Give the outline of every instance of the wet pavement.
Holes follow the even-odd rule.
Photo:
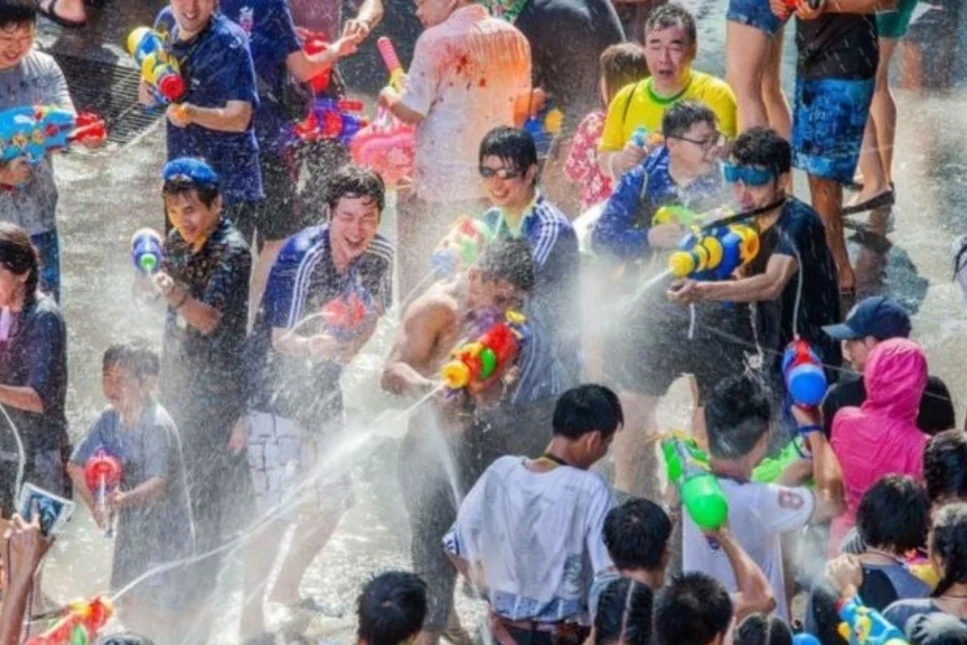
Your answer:
[[[851,253],[869,268],[859,276],[869,290],[889,289],[915,310],[914,335],[926,348],[932,372],[943,377],[951,388],[959,418],[967,395],[967,321],[964,298],[951,280],[953,239],[967,230],[967,156],[967,121],[964,61],[967,48],[962,7],[945,2],[938,11],[942,19],[921,12],[914,34],[925,46],[923,74],[899,73],[905,83],[933,89],[898,89],[899,117],[895,172],[897,188],[896,226],[886,253],[852,242]],[[69,418],[73,437],[83,433],[104,405],[100,384],[100,357],[110,342],[137,334],[160,344],[161,317],[137,306],[132,297],[133,270],[129,258],[129,237],[138,227],[163,225],[159,173],[164,155],[163,127],[160,122],[129,144],[89,153],[74,153],[56,161],[61,200],[58,217],[62,248],[64,309],[69,335]],[[353,466],[357,503],[341,524],[329,547],[310,568],[303,590],[350,614],[359,585],[374,571],[408,566],[406,517],[395,484],[395,440],[405,425],[394,411],[402,405],[379,392],[377,376],[395,325],[391,315],[343,378],[351,417],[368,420],[379,411],[385,432]],[[52,551],[46,568],[47,592],[58,602],[107,590],[112,543],[95,531],[86,511],[81,508]],[[159,2],[124,1],[124,14],[110,7],[85,32],[63,36],[45,28],[43,42],[59,52],[127,63],[119,47],[129,28],[149,22]],[[696,68],[721,75],[724,2],[692,3],[700,18],[700,53]],[[238,592],[219,617],[216,644],[236,643]],[[688,416],[681,408],[682,396],[671,396],[660,417],[684,421]],[[324,623],[340,643],[348,641],[349,619]],[[793,43],[787,42],[785,81],[790,87],[794,76]],[[459,598],[460,614],[475,613],[472,602]],[[237,589],[237,573],[229,571],[226,588]],[[392,233],[394,217],[390,211],[383,227]],[[801,176],[796,182],[800,196],[806,193]],[[941,61],[934,56],[938,47],[946,47]],[[794,28],[789,26],[786,40],[792,41]]]

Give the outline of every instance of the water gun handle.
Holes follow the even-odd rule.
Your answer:
[[[842,604],[839,610],[839,617],[843,621],[839,626],[839,635],[851,645],[907,645],[905,634],[895,626],[886,620],[880,612],[864,605],[861,598],[857,595]]]
[[[390,75],[389,85],[399,92],[403,92],[403,81],[404,71],[392,42],[388,37],[384,36],[377,39],[377,47]]]

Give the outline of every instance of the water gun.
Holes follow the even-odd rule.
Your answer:
[[[450,360],[441,368],[441,378],[446,388],[451,391],[459,390],[468,386],[472,383],[484,383],[505,365],[515,361],[526,338],[527,332],[524,326],[525,318],[521,313],[514,311],[507,311],[504,320],[494,323],[485,333],[475,340],[458,347],[453,353]]]
[[[103,628],[113,615],[114,609],[112,602],[103,596],[98,596],[90,601],[75,601],[68,606],[62,619],[49,630],[28,640],[26,645],[88,645],[94,642],[99,630]]]
[[[384,35],[377,40],[377,47],[383,61],[390,75],[388,85],[399,93],[403,93],[403,80],[405,72],[396,52],[395,48],[391,40]]]
[[[364,109],[362,101],[330,98],[315,98],[313,106],[307,118],[294,126],[293,132],[302,142],[313,142],[325,139],[336,139],[344,145],[348,145],[358,132],[369,123],[358,114]]]
[[[146,275],[154,274],[159,268],[162,258],[163,239],[160,234],[151,228],[142,228],[134,233],[131,239],[131,255],[135,268]]]
[[[142,80],[150,86],[159,103],[175,103],[184,95],[186,88],[177,60],[164,49],[164,40],[160,33],[148,27],[141,26],[133,30],[127,38],[126,49],[140,67]]]
[[[563,112],[555,107],[550,101],[545,101],[544,107],[535,114],[530,116],[523,124],[523,129],[530,134],[534,140],[539,156],[547,156],[552,140],[561,130],[564,117]]]
[[[821,645],[820,641],[814,635],[807,633],[800,633],[794,635],[792,641],[793,645]]]
[[[681,205],[669,204],[657,209],[652,219],[652,225],[676,223],[686,227],[702,226],[706,222],[713,222],[734,214],[733,210],[727,207],[720,207],[700,213]]]
[[[323,34],[315,32],[309,32],[306,36],[303,48],[306,54],[310,56],[323,52],[328,48],[329,44],[327,40]],[[324,93],[328,87],[331,79],[331,73],[333,68],[330,66],[321,71],[315,76],[310,79],[309,83],[316,95]]]
[[[728,518],[728,501],[717,479],[709,470],[708,457],[692,439],[683,439],[677,436],[669,436],[661,441],[661,446],[667,469],[668,481],[676,486],[683,505],[691,518],[703,531],[717,531]]]
[[[49,152],[67,149],[72,143],[83,143],[89,145],[100,143],[107,137],[103,120],[91,113],[74,114],[68,110],[47,106],[25,106],[10,109],[0,112],[0,163],[8,163],[18,158],[24,158],[32,165],[39,165]]]
[[[774,457],[764,459],[752,470],[751,480],[762,483],[771,483],[777,480],[790,464],[808,457],[808,452],[805,439],[802,435],[797,435],[779,454]]]
[[[857,595],[847,601],[839,601],[838,606],[838,613],[842,622],[838,628],[839,635],[851,645],[909,645],[904,633],[885,619],[881,613],[862,604],[862,600]]]
[[[794,404],[806,407],[814,407],[821,403],[827,390],[827,380],[821,361],[806,341],[796,338],[785,348],[782,359],[781,368],[786,388]]]
[[[109,515],[107,504],[107,498],[111,492],[117,490],[120,486],[123,474],[121,462],[115,457],[102,450],[98,450],[87,462],[84,469],[84,478],[89,490],[94,493],[95,501],[108,526],[105,532],[105,537],[113,537],[113,522]]]
[[[481,253],[494,240],[494,234],[484,221],[462,214],[448,233],[439,244],[431,257],[431,264],[436,274],[447,276],[459,271],[464,271],[476,262]]]
[[[660,145],[664,142],[664,135],[660,132],[653,132],[649,134],[648,130],[643,126],[638,126],[633,132],[630,141],[640,148],[649,147],[654,147]]]
[[[339,342],[348,342],[356,338],[365,327],[367,322],[371,319],[374,309],[372,298],[364,288],[358,287],[347,292],[323,305],[321,315],[325,322],[327,331]]]
[[[737,223],[726,226],[715,227],[708,230],[700,230],[696,229],[681,242],[679,250],[671,254],[668,261],[668,267],[674,277],[708,281],[728,279],[736,269],[752,261],[759,252],[760,243],[758,234],[754,228],[744,224]]]

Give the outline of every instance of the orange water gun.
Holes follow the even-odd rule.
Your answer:
[[[457,348],[453,353],[450,360],[441,368],[441,379],[448,390],[455,391],[469,386],[474,383],[483,384],[505,366],[515,361],[526,338],[525,318],[520,312],[508,311],[505,315],[505,320],[495,323],[479,338]]]
[[[88,645],[94,642],[98,632],[103,628],[113,615],[114,611],[113,603],[105,597],[98,596],[89,601],[76,601],[69,604],[65,611],[65,615],[48,631],[29,639],[25,645]]]

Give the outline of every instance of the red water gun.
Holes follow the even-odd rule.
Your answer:
[[[305,142],[313,142],[325,139],[338,139],[343,145],[348,145],[355,135],[368,124],[368,120],[358,115],[364,108],[362,101],[353,100],[326,98],[317,98],[308,117],[294,127],[294,131],[298,138]]]
[[[322,308],[322,316],[326,324],[326,330],[341,342],[347,342],[353,339],[360,333],[371,316],[373,309],[372,299],[367,294],[354,290],[328,302]]]
[[[95,499],[102,516],[108,525],[104,535],[110,538],[113,534],[112,522],[108,512],[107,499],[110,492],[118,489],[121,483],[123,472],[121,462],[115,457],[99,449],[88,461],[85,466],[84,473],[85,481],[90,491],[94,493]]]
[[[473,383],[483,384],[501,369],[516,360],[526,335],[524,324],[524,316],[518,312],[508,311],[505,316],[505,320],[495,323],[489,330],[477,339],[458,347],[453,353],[450,360],[441,368],[441,378],[446,388],[453,391],[467,387]]]
[[[103,628],[113,615],[114,609],[112,602],[103,596],[98,596],[89,601],[76,601],[69,604],[64,613],[63,618],[48,631],[29,639],[25,645],[86,645],[93,643],[98,632]]]
[[[306,37],[303,48],[307,55],[314,55],[326,50],[330,45],[323,34],[316,32],[309,32]],[[309,83],[316,95],[322,94],[328,87],[331,77],[332,67],[328,67],[310,79]]]

